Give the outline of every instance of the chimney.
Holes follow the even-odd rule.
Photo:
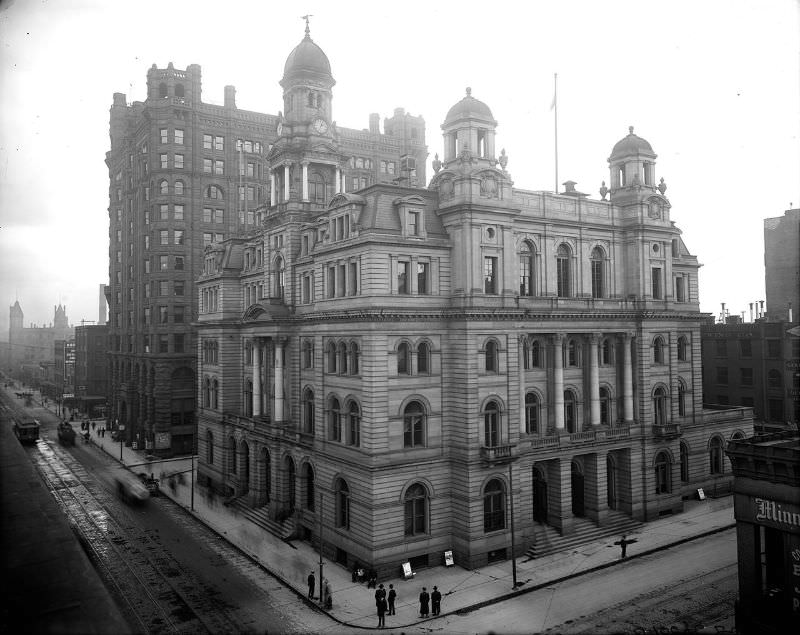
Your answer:
[[[380,117],[378,113],[370,113],[369,118],[369,133],[380,134]]]
[[[236,91],[235,87],[230,85],[224,86],[224,106],[227,108],[236,109],[236,105],[235,101]]]

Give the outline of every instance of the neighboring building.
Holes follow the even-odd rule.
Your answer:
[[[378,115],[370,115],[368,130],[338,128],[330,115],[330,85],[316,85],[314,75],[315,51],[298,48],[290,67],[310,68],[309,83],[316,88],[284,104],[285,117],[237,109],[234,86],[225,86],[223,107],[201,102],[201,67],[192,64],[185,70],[151,68],[147,74],[147,100],[127,105],[124,93],[115,93],[110,116],[111,149],[106,158],[110,179],[109,307],[110,419],[126,424],[127,443],[139,438],[161,455],[192,451],[195,427],[196,343],[192,322],[196,319],[198,302],[194,282],[202,272],[204,246],[255,230],[261,223],[265,203],[272,197],[302,196],[312,208],[330,200],[336,192],[361,188],[380,182],[425,183],[424,163],[427,156],[424,121],[399,109],[384,122],[384,133],[380,133]],[[298,153],[287,149],[280,162],[266,160],[273,143],[289,134],[300,112],[306,120],[313,114],[315,147],[301,164]],[[302,174],[306,189],[300,192]],[[303,133],[312,131],[303,123]]]
[[[504,151],[497,153],[496,122],[488,106],[468,94],[449,110],[443,124],[444,156],[427,188],[385,183],[312,198],[311,175],[334,185],[348,151],[329,126],[333,80],[327,56],[307,36],[288,57],[282,82],[286,115],[264,165],[277,184],[256,228],[208,246],[198,286],[199,482],[232,498],[232,505],[258,508],[266,526],[314,541],[322,525],[326,554],[348,568],[356,562],[396,576],[403,561],[416,567],[441,563],[444,551],[452,550],[457,564],[472,568],[517,555],[559,533],[570,534],[585,526],[654,518],[678,511],[698,487],[726,491],[732,477],[723,452],[727,440],[752,433],[752,409],[702,408],[698,262],[685,245],[655,173],[655,152],[634,130],[615,145],[610,156],[610,188],[601,188],[603,200],[590,200],[569,181],[563,194],[513,188]]]
[[[705,404],[752,407],[757,424],[767,430],[778,431],[792,423],[800,425],[800,335],[788,332],[797,324],[759,320],[751,323],[707,323],[702,326],[703,392]]]
[[[734,510],[737,529],[739,596],[736,606],[736,631],[746,635],[779,634],[797,632],[800,627],[800,435],[794,430],[785,432],[731,441],[726,451],[731,461],[734,475]]]
[[[83,413],[93,416],[101,416],[105,414],[107,397],[107,327],[103,325],[84,325],[75,327],[75,397],[78,409]]]
[[[77,406],[75,376],[75,339],[71,338],[67,340],[56,340],[54,344],[54,377],[53,382],[55,389],[53,396],[57,401],[61,403],[66,407],[73,408]]]
[[[24,379],[21,373],[24,366],[28,380],[32,380],[30,369],[36,366],[41,362],[54,362],[54,344],[56,340],[70,338],[75,330],[69,325],[65,307],[59,305],[54,308],[54,318],[51,326],[38,326],[33,324],[29,327],[24,327],[24,314],[18,300],[10,307],[9,346],[8,363],[9,373]]]
[[[767,316],[771,320],[779,320],[797,323],[800,309],[800,209],[791,209],[786,211],[783,217],[768,218],[764,220],[764,250]]]

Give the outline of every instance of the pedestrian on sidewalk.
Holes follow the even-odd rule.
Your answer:
[[[419,596],[420,610],[420,616],[427,619],[429,612],[429,604],[430,596],[427,591],[424,586]]]
[[[380,584],[376,590],[374,595],[377,607],[381,601],[386,599],[386,591],[383,584]]]
[[[315,572],[311,571],[307,579],[308,589],[308,599],[314,599],[315,583],[315,578],[314,573]]]
[[[324,609],[332,609],[332,591],[328,579],[324,577],[323,584],[321,589],[321,593],[324,593]]]
[[[397,594],[394,589],[392,584],[390,584],[387,598],[388,600],[388,611],[389,615],[395,615],[395,603]]]
[[[627,539],[624,533],[621,539],[613,544],[620,546],[621,552],[620,559],[625,559],[626,557],[627,545],[637,542],[637,539]]]
[[[438,590],[437,586],[434,586],[431,594],[432,614],[435,616],[439,615],[440,611],[441,598],[441,594]]]
[[[382,597],[377,600],[376,607],[378,618],[378,628],[385,628],[385,616],[387,609],[387,604],[386,600]]]
[[[95,430],[96,422],[94,421],[91,422],[92,431],[94,431]]]

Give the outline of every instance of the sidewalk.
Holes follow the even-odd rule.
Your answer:
[[[620,548],[612,544],[619,537],[588,543],[570,551],[532,560],[522,557],[517,559],[517,580],[523,586],[512,592],[512,568],[510,560],[471,571],[455,566],[447,568],[441,566],[420,570],[412,580],[397,579],[379,580],[387,588],[391,582],[397,591],[396,616],[389,616],[389,628],[403,628],[420,623],[417,597],[422,587],[437,585],[442,594],[443,614],[475,609],[592,571],[619,564]],[[290,544],[278,539],[222,504],[222,498],[208,496],[205,489],[195,488],[193,513],[189,508],[191,504],[190,470],[191,458],[162,461],[144,461],[143,454],[123,446],[122,461],[136,473],[145,472],[161,479],[161,492],[244,552],[304,598],[307,593],[306,579],[310,571],[314,571],[319,589],[319,554],[308,543],[297,541]],[[634,558],[734,526],[732,498],[728,497],[687,502],[683,513],[649,522],[639,531],[628,535],[638,541],[628,548],[628,558]],[[356,627],[374,628],[376,618],[374,591],[351,581],[351,572],[324,557],[323,576],[328,579],[332,590],[333,608],[327,612],[338,622]],[[119,461],[121,444],[112,441],[108,432],[103,439],[93,432],[90,440]],[[434,628],[437,617],[428,620]],[[183,478],[173,476],[179,472],[183,472]]]

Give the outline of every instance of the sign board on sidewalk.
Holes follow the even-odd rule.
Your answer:
[[[453,554],[451,550],[449,550],[444,552],[445,564],[446,567],[453,566],[454,564]]]
[[[703,488],[698,488],[697,491],[698,500],[705,500],[706,498]]]
[[[121,431],[125,431],[126,427],[125,428],[125,424],[121,424],[118,426],[118,430]]]
[[[414,574],[411,569],[411,567],[410,562],[406,562],[402,564],[403,574],[404,579],[408,580],[413,578]]]

